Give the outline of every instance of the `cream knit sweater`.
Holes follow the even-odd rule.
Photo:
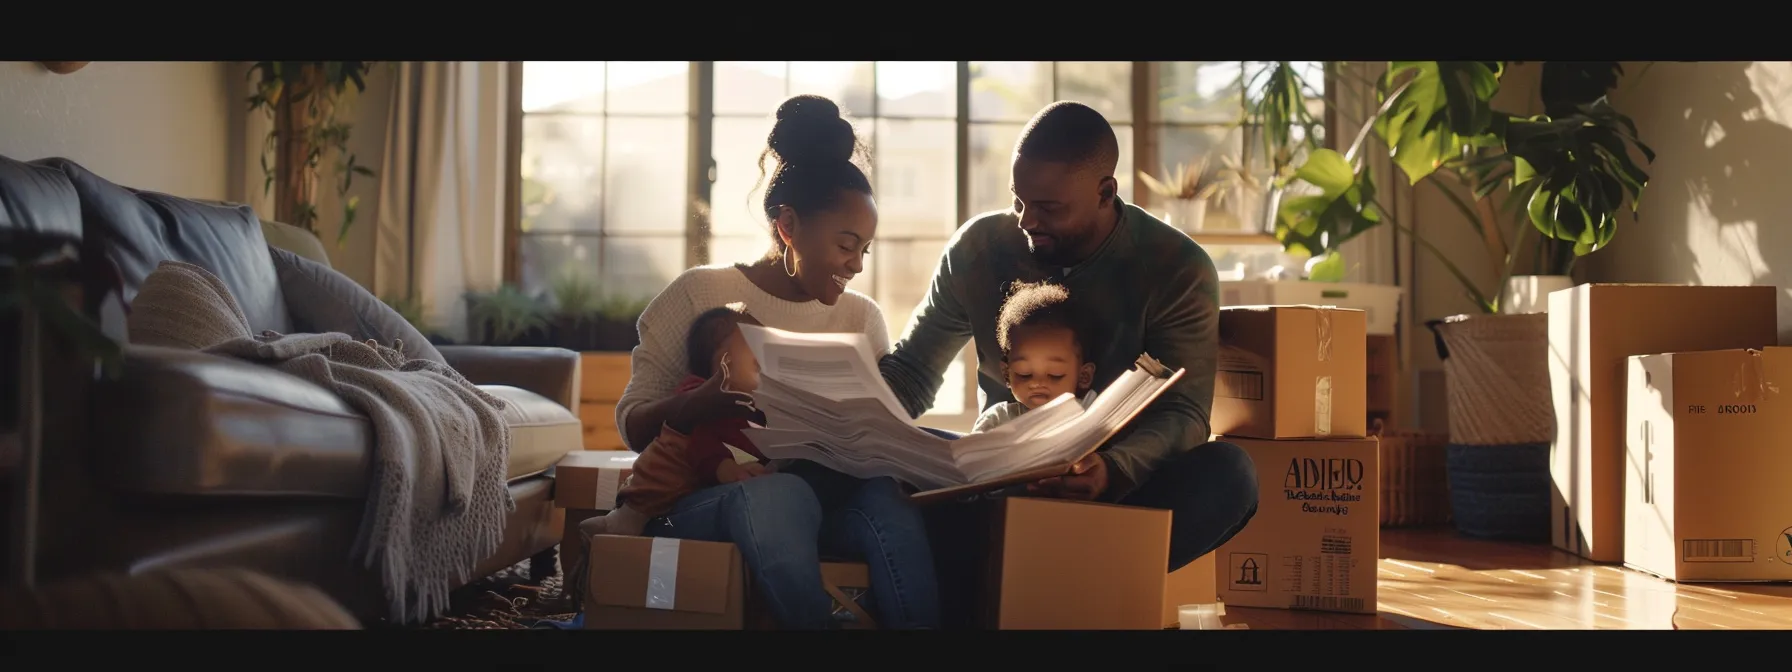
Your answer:
[[[695,267],[683,272],[649,303],[637,323],[641,342],[633,351],[631,377],[617,406],[617,425],[627,443],[627,424],[630,413],[639,406],[673,396],[680,381],[690,374],[685,351],[686,336],[694,319],[706,310],[734,303],[744,304],[746,311],[765,326],[794,332],[813,333],[863,333],[870,339],[875,355],[880,358],[891,350],[888,331],[882,311],[870,297],[849,288],[834,306],[826,306],[818,301],[792,302],[772,296],[751,282],[740,268],[730,264]],[[646,447],[630,445],[636,452]]]

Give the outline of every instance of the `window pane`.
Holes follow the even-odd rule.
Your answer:
[[[1133,187],[1135,179],[1135,172],[1133,154],[1134,133],[1131,125],[1115,125],[1114,129],[1118,146],[1118,158],[1115,171],[1118,194],[1123,201],[1129,202],[1133,201]]]
[[[970,208],[973,213],[1007,209],[1012,206],[1013,197],[1010,189],[1012,156],[1014,147],[1024,124],[982,124],[972,124],[969,138],[970,170]]]
[[[874,283],[871,288],[859,287],[860,291],[867,291],[878,303],[885,317],[892,340],[898,338],[905,328],[913,312],[927,293],[947,239],[942,237],[925,240],[886,240],[874,243],[871,258],[875,259],[875,266],[867,265],[866,273],[872,276]]]
[[[943,383],[936,395],[934,404],[926,414],[947,415],[960,415],[970,412],[969,399],[966,394],[967,377],[971,375],[966,363],[967,355],[962,353],[959,357],[954,359],[944,374]],[[969,358],[974,362],[975,355],[970,353]],[[967,426],[963,431],[969,431]]]
[[[937,117],[956,118],[956,62],[927,62],[881,61],[876,63],[876,80],[879,116]]]
[[[528,61],[523,66],[523,95],[522,108],[524,112],[550,111],[569,112],[602,112],[604,108],[605,74],[605,61],[578,62]]]
[[[715,179],[711,187],[710,200],[711,231],[715,235],[731,235],[765,231],[765,223],[760,204],[765,189],[758,162],[760,153],[764,150],[772,122],[769,116],[752,118],[715,118],[712,123],[712,155],[716,163]],[[776,157],[767,156],[765,169],[770,172],[776,168]]]
[[[633,298],[648,298],[660,292],[669,282],[686,268],[685,261],[686,239],[682,235],[674,237],[607,237],[603,239],[601,286],[606,295]]]
[[[1221,281],[1233,281],[1258,277],[1279,265],[1298,276],[1306,258],[1288,254],[1278,245],[1201,245],[1213,260]]]
[[[972,121],[1025,122],[1052,100],[1051,62],[1022,61],[1018,62],[970,62],[972,72],[970,109]]]
[[[602,118],[564,115],[542,116],[525,115],[523,122],[523,142],[520,171],[522,208],[521,231],[526,232],[601,231],[602,225],[604,123]]]
[[[768,231],[762,231],[757,233],[716,236],[709,240],[710,264],[752,263],[765,256],[772,246],[772,240]]]
[[[1157,62],[1158,80],[1159,119],[1168,122],[1201,123],[1229,123],[1237,121],[1243,114],[1240,82],[1242,61],[1220,61],[1216,62]]]
[[[1230,156],[1236,161],[1242,149],[1236,129],[1217,127],[1184,127],[1159,125],[1158,129],[1159,157],[1163,164],[1157,167],[1154,176],[1163,177],[1174,173],[1176,166],[1190,164],[1205,159],[1211,167],[1217,167],[1224,157]]]
[[[1131,92],[1132,88],[1132,64],[1128,62],[1058,62],[1056,99],[1081,102],[1099,111],[1112,123],[1130,122],[1132,118]]]
[[[770,116],[785,98],[786,84],[786,61],[747,61],[735,62],[717,61],[714,66],[714,112],[719,115],[737,114]]]
[[[926,235],[949,236],[957,227],[956,126],[954,120],[924,121],[879,119],[876,123],[875,180],[880,225],[878,234],[880,238]]]
[[[807,94],[820,95],[833,101],[851,115],[870,116],[872,108],[873,63],[868,61],[816,62],[790,62],[790,95]]]
[[[610,61],[607,74],[608,94],[607,109],[612,113],[655,114],[685,114],[689,109],[689,62],[678,61],[664,62],[644,62]]]
[[[610,197],[605,200],[604,232],[644,232],[683,233],[685,229],[688,160],[687,153],[689,122],[684,118],[612,118],[607,121],[609,125],[605,187]]]
[[[526,293],[540,295],[550,291],[555,281],[572,272],[582,273],[585,278],[598,279],[601,238],[594,234],[533,234],[520,237],[521,286]]]

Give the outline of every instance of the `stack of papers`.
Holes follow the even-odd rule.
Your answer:
[[[868,340],[860,333],[805,334],[743,324],[740,330],[761,367],[759,388],[754,394],[755,404],[766,415],[766,425],[744,431],[769,459],[807,459],[858,478],[893,477],[926,493],[982,485],[997,487],[1014,483],[1017,476],[1044,477],[1064,470],[1105,443],[1182,375],[1182,370],[1170,371],[1146,354],[1102,392],[1086,410],[1068,393],[995,429],[954,439],[923,427],[910,418],[882,378]]]

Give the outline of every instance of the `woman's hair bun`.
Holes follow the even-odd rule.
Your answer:
[[[831,161],[851,162],[859,145],[854,127],[842,115],[839,106],[825,97],[813,95],[800,95],[788,99],[776,111],[776,122],[768,138],[767,147],[785,165],[816,163]]]

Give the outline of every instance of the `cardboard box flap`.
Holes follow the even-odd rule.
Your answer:
[[[731,544],[662,538],[600,535],[591,538],[592,575],[590,583],[590,599],[596,605],[719,614],[727,611],[732,569],[739,561],[736,548]]]
[[[1245,305],[1225,306],[1221,309],[1228,311],[1241,311],[1264,312],[1276,310],[1292,310],[1331,311],[1366,313],[1362,308],[1350,308],[1330,305],[1293,304],[1291,305]]]

